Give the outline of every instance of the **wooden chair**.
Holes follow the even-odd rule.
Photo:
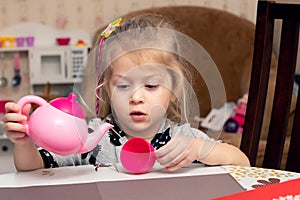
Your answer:
[[[299,35],[300,13],[300,4],[275,1],[258,1],[256,26],[254,47],[254,51],[248,102],[245,120],[244,130],[240,147],[243,152],[249,157],[251,165],[255,166],[262,124],[267,93],[270,69],[275,20],[282,20],[282,24],[277,73],[274,99],[266,148],[264,156],[263,167],[278,169],[280,168],[284,145],[292,96],[297,56]],[[300,93],[297,100],[295,113],[288,156],[286,164],[286,170],[300,172]]]

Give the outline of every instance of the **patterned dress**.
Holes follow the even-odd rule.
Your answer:
[[[74,154],[67,156],[63,156],[57,155],[48,151],[44,149],[38,149],[43,159],[46,168],[50,168],[64,166],[72,166],[83,165],[92,164],[90,165],[116,163],[120,162],[120,152],[123,145],[127,140],[125,134],[113,120],[109,117],[104,120],[114,125],[114,130],[109,130],[103,137],[96,147],[91,151],[87,153],[81,154]],[[198,138],[206,140],[218,142],[212,138],[209,138],[206,134],[199,130],[191,127],[190,124],[186,123],[181,125],[176,124],[165,118],[158,132],[151,141],[151,143],[155,150],[156,150],[168,143],[173,136],[177,135],[181,135]],[[89,126],[89,133],[93,132],[103,121],[100,118],[90,119]]]

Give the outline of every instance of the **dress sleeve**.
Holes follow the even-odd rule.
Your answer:
[[[90,164],[88,161],[88,156],[85,156],[85,154],[74,154],[66,156],[61,156],[50,152],[44,149],[39,149],[39,151],[43,160],[45,168],[52,168],[66,166],[74,166]]]

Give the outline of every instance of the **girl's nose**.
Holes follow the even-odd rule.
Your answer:
[[[138,88],[132,92],[132,95],[130,97],[130,103],[133,104],[137,104],[142,103],[144,102],[144,98],[143,87],[139,88]]]

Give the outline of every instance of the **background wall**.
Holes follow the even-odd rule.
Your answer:
[[[43,24],[59,30],[75,30],[82,29],[87,31],[92,37],[96,30],[120,16],[132,11],[154,7],[187,5],[209,7],[227,11],[250,21],[250,22],[255,23],[256,17],[256,12],[257,0],[162,0],[78,0],[0,0],[0,30],[21,22],[35,22]],[[15,100],[24,95],[28,89],[28,85],[25,84],[29,77],[27,69],[23,67],[22,74],[23,78],[21,87],[16,88],[8,87],[0,89],[0,99],[9,98]],[[1,73],[4,65],[8,66],[12,65],[11,62],[12,54],[10,55],[6,55],[4,59],[2,55],[0,55],[0,71]],[[14,72],[12,67],[5,70],[5,74],[10,80],[14,73]],[[274,48],[276,54],[278,51],[278,45],[277,41],[280,36],[279,35],[275,37]],[[298,74],[300,71],[300,56],[298,56],[297,68]],[[26,66],[26,61],[22,60],[22,66]],[[299,2],[299,0],[281,0],[284,1],[290,1]]]
[[[100,27],[118,17],[131,11],[154,7],[185,5],[191,5],[209,7],[225,10],[235,14],[250,21],[255,22],[256,8],[257,0],[174,0],[96,0],[16,0],[0,0],[0,29],[21,22],[28,21],[41,23],[62,30],[83,29],[88,31],[91,35]]]
[[[81,29],[87,31],[92,37],[97,29],[101,27],[122,15],[132,11],[155,7],[187,5],[209,7],[224,10],[246,19],[254,23],[256,16],[256,10],[257,0],[170,0],[0,0],[0,30],[21,22],[36,22],[60,30],[76,30]],[[0,74],[6,76],[10,82],[6,87],[0,88],[0,99],[10,99],[16,101],[23,96],[29,93],[30,88],[29,84],[29,79],[28,62],[26,53],[21,53],[21,70],[22,82],[20,86],[12,88],[11,81],[14,75],[13,61],[14,52],[4,54],[0,52]],[[51,86],[51,93],[58,93]]]

